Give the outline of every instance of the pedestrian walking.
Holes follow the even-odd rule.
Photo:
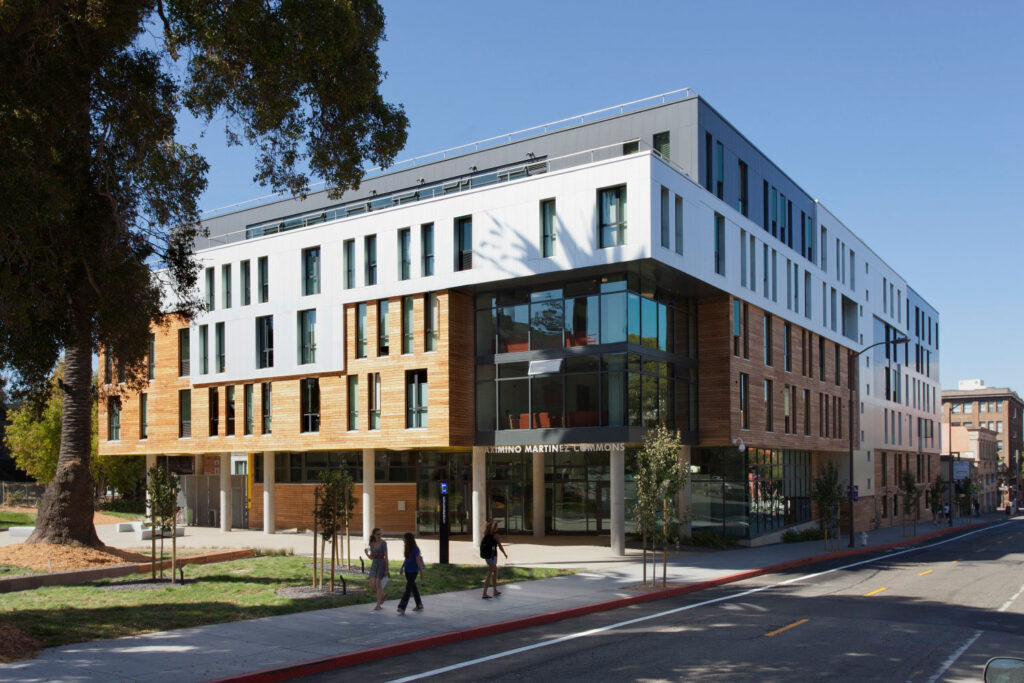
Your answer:
[[[403,615],[409,602],[410,596],[414,598],[416,605],[413,611],[423,611],[423,605],[420,593],[417,586],[417,579],[423,575],[425,569],[421,552],[416,543],[414,536],[411,532],[406,532],[403,537],[404,543],[404,555],[403,572],[406,578],[406,587],[397,609],[398,615]]]
[[[497,554],[499,549],[507,560],[508,556],[498,537],[498,524],[496,521],[487,523],[485,534],[481,542],[481,557],[487,562],[488,572],[485,579],[482,599],[489,599],[493,596],[488,595],[488,587],[493,587],[494,597],[502,594],[497,588],[498,569],[497,564]]]
[[[366,555],[372,560],[369,572],[369,588],[376,592],[377,602],[374,610],[381,610],[384,599],[384,589],[390,577],[388,562],[387,542],[383,540],[381,528],[374,528],[371,534],[370,544],[365,550]]]
[[[944,515],[947,522],[951,525],[952,523],[950,512],[950,507],[948,503],[943,505]]]

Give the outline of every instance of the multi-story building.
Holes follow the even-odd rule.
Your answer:
[[[370,177],[334,201],[323,192],[238,210],[206,220],[210,238],[197,245],[208,312],[154,331],[151,387],[140,396],[102,400],[100,453],[172,456],[184,468],[227,469],[231,454],[248,460],[248,524],[263,529],[310,526],[313,485],[324,468],[349,467],[362,499],[356,514],[365,529],[436,531],[440,481],[448,483],[452,530],[478,535],[484,518],[495,518],[508,532],[608,534],[619,551],[632,524],[632,466],[646,429],[662,423],[680,433],[693,479],[685,497],[693,528],[726,532],[756,544],[813,519],[809,482],[826,461],[848,474],[849,449],[856,448],[857,529],[874,519],[887,461],[915,468],[920,482],[928,481],[937,452],[938,314],[881,258],[698,96],[682,91],[459,148]],[[910,334],[910,347],[890,343]],[[872,355],[854,355],[880,341]]]
[[[942,390],[942,419],[944,431],[949,434],[949,430],[959,427],[983,427],[996,432],[996,447],[1000,462],[999,471],[1000,507],[1006,504],[1012,499],[1019,499],[1019,478],[1021,451],[1024,446],[1024,402],[1016,392],[1007,387],[987,387],[982,379],[959,380],[957,390]]]
[[[977,501],[980,512],[992,512],[1003,502],[1000,493],[998,442],[998,434],[992,429],[976,426],[958,426],[949,428],[950,453],[970,463],[970,477],[977,490],[971,493],[973,500]],[[944,479],[951,478],[945,475]]]

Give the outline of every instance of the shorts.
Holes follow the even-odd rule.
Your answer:
[[[497,557],[496,555],[492,557],[487,559],[486,560],[486,564],[490,567],[495,567],[497,564]]]

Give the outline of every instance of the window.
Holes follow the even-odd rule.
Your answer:
[[[717,141],[715,146],[716,156],[715,162],[716,180],[715,194],[720,199],[724,199],[724,148],[721,141]]]
[[[460,271],[467,270],[472,268],[472,247],[473,243],[472,230],[472,216],[457,218],[455,221],[455,233],[454,237],[455,249],[455,270]]]
[[[554,253],[556,237],[555,230],[555,220],[556,212],[554,199],[540,201],[541,243],[541,256],[545,258],[553,257]]]
[[[425,350],[429,352],[437,349],[439,322],[438,318],[439,312],[437,293],[427,293],[425,299],[425,313],[424,317],[425,331]]]
[[[769,432],[773,432],[773,408],[772,404],[773,384],[772,380],[764,380],[764,403],[765,425],[765,431]]]
[[[200,325],[199,328],[200,374],[207,374],[209,371],[208,346],[208,325]]]
[[[316,362],[316,336],[315,332],[316,322],[316,309],[311,309],[298,312],[298,364],[307,364]]]
[[[380,373],[372,373],[367,376],[368,381],[369,415],[369,430],[380,430],[381,402],[381,378]]]
[[[262,421],[262,434],[272,434],[272,384],[269,382],[262,382],[261,387]]]
[[[265,303],[269,301],[269,274],[268,257],[259,257],[258,262],[258,299],[259,303]]]
[[[408,227],[398,231],[398,254],[399,280],[408,280],[411,276],[411,231]]]
[[[627,195],[625,186],[619,186],[598,191],[598,207],[599,219],[598,223],[599,247],[604,248],[625,244]]]
[[[786,322],[784,325],[784,369],[787,373],[792,371],[792,332],[790,323]]]
[[[748,403],[749,399],[749,375],[740,372],[739,396],[740,410],[740,427],[743,429],[749,429],[749,407]]]
[[[256,349],[256,356],[257,368],[268,368],[273,367],[274,362],[273,355],[273,316],[262,316],[256,318],[255,323]]]
[[[741,319],[741,303],[739,299],[733,299],[733,309],[732,313],[733,323],[733,355],[740,356],[740,341],[742,332]]]
[[[670,160],[670,133],[666,130],[665,132],[655,133],[653,137],[653,148],[660,156],[666,160]]]
[[[381,357],[389,355],[389,303],[387,299],[378,301],[377,310],[377,321],[378,341],[377,356]]]
[[[355,243],[354,239],[344,240],[343,248],[344,274],[344,289],[350,289],[355,287]]]
[[[675,195],[675,209],[674,214],[675,236],[675,251],[679,254],[683,254],[683,200],[679,195]]]
[[[349,431],[354,431],[358,430],[358,376],[354,375],[349,375],[347,379],[348,418],[347,427]]]
[[[810,390],[804,388],[802,395],[802,406],[801,406],[803,417],[803,434],[809,436],[811,433],[810,406]]]
[[[772,350],[772,315],[765,313],[763,319],[763,356],[765,365],[769,366],[773,365]]]
[[[219,433],[219,400],[218,389],[215,387],[211,387],[208,392],[209,437],[217,437]]]
[[[244,399],[244,435],[252,435],[254,432],[254,397],[253,384],[245,384],[243,389]]]
[[[405,354],[413,353],[414,339],[414,299],[410,296],[405,296],[402,300],[402,353]]]
[[[225,389],[225,436],[235,436],[235,386],[227,386]]]
[[[739,185],[738,190],[738,208],[742,215],[749,217],[749,201],[748,178],[748,167],[746,163],[739,159],[738,164]]]
[[[627,142],[622,145],[622,154],[627,155],[637,153],[639,150],[639,143],[638,139],[633,141]]]
[[[231,264],[224,264],[222,267],[222,302],[225,309],[231,308],[232,304],[232,271]]]
[[[179,438],[189,438],[191,435],[191,391],[187,389],[183,390],[179,390]]]
[[[241,298],[241,306],[251,305],[251,269],[249,260],[243,260],[240,264]]]
[[[661,187],[660,199],[661,217],[660,215],[661,235],[661,246],[667,249],[670,248],[670,213],[669,192],[667,188]]]
[[[713,142],[712,135],[706,131],[705,135],[704,148],[705,155],[704,164],[705,175],[704,184],[706,189],[710,192],[712,191],[713,165]]]
[[[789,385],[785,385],[783,394],[784,424],[784,433],[795,433],[795,422],[792,413],[791,392],[791,388]]]
[[[367,311],[365,303],[358,303],[356,309],[356,343],[355,358],[366,358],[366,317]]]
[[[377,248],[376,235],[370,235],[365,237],[364,242],[364,254],[365,258],[364,271],[364,285],[369,286],[377,284]]]
[[[112,397],[108,399],[107,412],[108,410],[108,434],[107,439],[110,441],[116,441],[120,440],[121,401],[119,397]]]
[[[300,400],[302,409],[301,422],[301,433],[312,433],[319,432],[320,420],[320,395],[319,380],[315,378],[305,378],[300,380]]]
[[[302,270],[302,295],[313,295],[321,293],[321,270],[320,247],[316,246],[302,250],[302,256],[301,260]]]
[[[825,369],[826,365],[825,352],[825,338],[819,336],[818,340],[819,342],[818,346],[819,374],[819,381],[825,381]]]
[[[147,360],[147,378],[151,380],[155,379],[155,334],[149,334],[149,340]]]
[[[215,272],[213,267],[207,267],[205,270],[205,303],[207,311],[211,311],[215,310]]]
[[[139,397],[139,439],[143,440],[148,438],[148,394],[142,393]]]
[[[427,428],[427,409],[428,403],[427,380],[427,370],[422,370],[406,371],[407,428]]]
[[[725,252],[724,217],[716,213],[714,216],[714,261],[715,273],[721,275],[725,275]]]
[[[835,383],[838,387],[841,384],[840,379],[840,348],[838,344],[834,344],[834,367]]]
[[[434,275],[434,227],[433,222],[421,225],[422,275],[425,277]]]
[[[215,360],[216,372],[221,373],[225,372],[226,366],[226,353],[225,330],[225,322],[219,322],[215,324]]]

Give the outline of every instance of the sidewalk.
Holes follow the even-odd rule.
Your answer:
[[[425,612],[396,615],[397,596],[393,590],[384,610],[375,612],[366,604],[198,627],[47,649],[34,659],[0,666],[0,679],[21,681],[84,680],[197,681],[236,676],[347,655],[378,657],[387,655],[378,648],[418,649],[473,636],[473,630],[498,632],[661,597],[656,594],[627,590],[640,582],[642,569],[638,557],[613,558],[605,548],[565,545],[565,538],[546,544],[519,543],[517,537],[506,537],[506,546],[513,561],[526,565],[529,557],[546,566],[591,566],[577,575],[502,586],[503,595],[495,600],[481,601],[479,589],[425,597]],[[715,552],[699,551],[670,553],[667,579],[678,587],[675,594],[701,588],[693,584],[719,580],[738,580],[751,572],[764,573],[837,555],[823,551],[821,540]],[[903,537],[899,526],[871,532],[867,550],[893,544],[905,544],[952,529],[920,522],[916,539]],[[969,526],[972,522],[997,523],[1012,519],[1002,514],[989,514],[973,520],[959,520],[954,530]],[[468,541],[452,543],[452,561],[458,561],[473,549]],[[436,560],[436,541],[422,544],[428,561]],[[848,552],[844,536],[839,555]],[[195,541],[212,541],[197,534]],[[312,540],[297,536],[295,543]]]

